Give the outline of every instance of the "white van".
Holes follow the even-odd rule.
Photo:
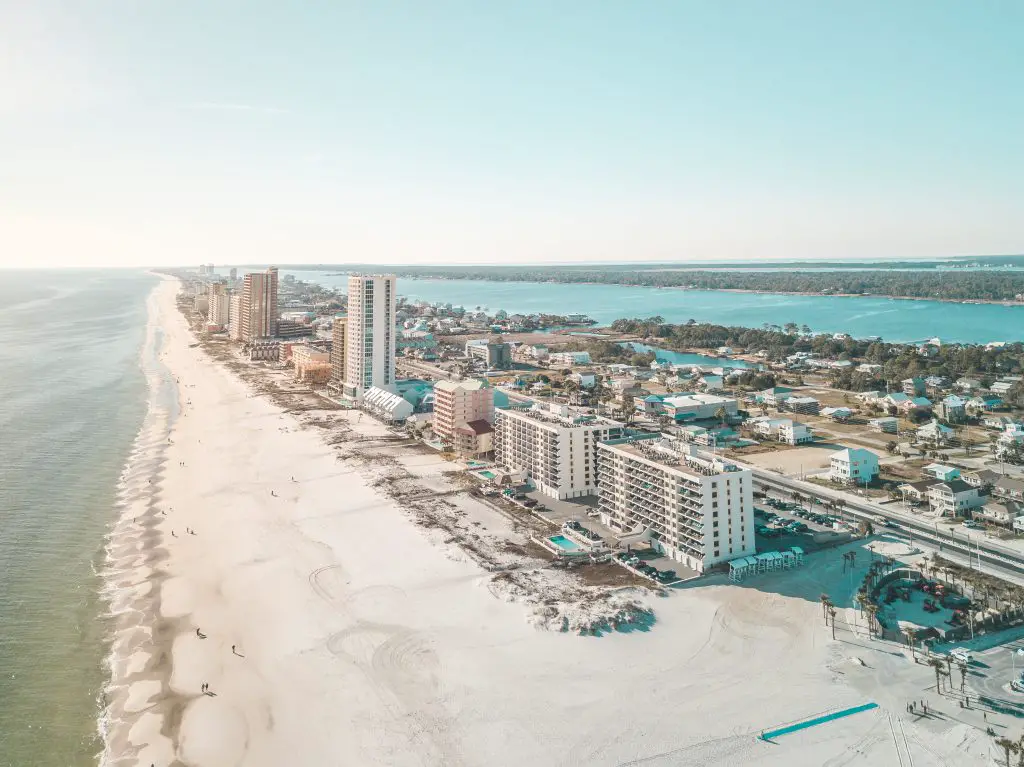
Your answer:
[[[973,658],[972,652],[965,648],[954,648],[947,653],[955,660],[969,665],[972,662]]]

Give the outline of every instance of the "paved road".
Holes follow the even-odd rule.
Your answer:
[[[896,511],[862,499],[851,500],[849,496],[820,486],[804,482],[754,468],[754,475],[761,484],[788,495],[795,491],[804,496],[812,496],[824,499],[837,499],[843,503],[843,515],[859,519],[871,519],[874,523],[879,516],[892,520],[898,525],[885,531],[890,533],[912,538],[920,547],[934,549],[949,559],[975,567],[979,566],[986,571],[1020,585],[1024,585],[1024,554],[965,533],[949,533],[933,524],[922,522],[905,513]]]

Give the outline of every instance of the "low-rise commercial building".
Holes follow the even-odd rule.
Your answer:
[[[291,359],[295,372],[295,378],[300,381],[315,384],[323,384],[329,381],[331,373],[330,353],[304,344],[293,344],[291,348]]]
[[[364,392],[360,405],[364,411],[387,423],[402,423],[414,413],[413,405],[401,396],[379,387],[371,387]]]
[[[899,422],[896,417],[881,417],[869,421],[869,426],[876,431],[883,433],[890,433],[894,434],[898,433],[898,426]]]
[[[789,397],[784,404],[786,410],[799,414],[810,415],[818,415],[820,411],[820,405],[819,401],[811,397]]]
[[[751,471],[716,455],[699,451],[695,446],[664,439],[627,439],[609,440],[599,445],[599,510],[602,523],[624,535],[646,532],[654,549],[698,572],[721,562],[755,553]]]
[[[477,359],[483,361],[489,369],[509,369],[512,364],[511,346],[497,338],[471,340],[465,344],[465,354],[472,359]]]
[[[547,360],[550,367],[570,367],[574,365],[586,365],[591,364],[591,357],[589,352],[583,351],[571,351],[567,352],[559,352],[549,353]]]
[[[738,411],[737,401],[733,398],[710,394],[687,394],[666,397],[662,398],[660,409],[663,413],[678,422],[720,418],[723,412],[726,418],[737,416]]]

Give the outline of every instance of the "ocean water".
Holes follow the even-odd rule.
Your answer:
[[[106,677],[105,608],[98,595],[105,537],[112,520],[117,481],[146,411],[147,387],[139,365],[146,328],[146,298],[157,278],[138,271],[62,271],[0,271],[0,477],[0,767],[72,767],[95,764],[102,746],[97,727]]]
[[[724,291],[698,291],[607,285],[410,279],[398,278],[398,295],[426,301],[523,313],[585,313],[604,325],[618,318],[663,316],[667,322],[680,323],[692,320],[760,328],[765,323],[782,325],[789,322],[810,326],[816,332],[845,332],[859,338],[877,336],[889,341],[909,342],[938,337],[945,341],[978,343],[1024,340],[1024,306],[969,304],[867,297],[845,297],[739,293]],[[347,277],[312,271],[290,272],[299,278],[337,288],[347,284]]]

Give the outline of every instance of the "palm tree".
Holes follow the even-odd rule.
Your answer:
[[[966,663],[958,662],[958,670],[961,676],[961,680],[960,691],[963,692],[965,687],[965,680],[968,667]]]
[[[830,596],[826,593],[822,593],[819,598],[822,606],[823,614],[824,619],[826,615],[827,605],[830,604]]]
[[[907,642],[912,651],[912,658],[916,661],[916,647],[915,643],[916,639],[916,630],[912,627],[908,627],[905,631]]]
[[[943,673],[943,660],[939,658],[933,658],[929,660],[929,665],[934,668],[936,676],[936,688],[937,692],[941,693],[941,680]]]
[[[873,636],[875,632],[875,617],[879,609],[877,605],[871,602],[866,602],[864,609],[868,616],[868,621],[869,635]]]
[[[834,641],[836,639],[835,630],[835,618],[838,611],[830,604],[828,611],[829,616],[831,619],[832,637]]]
[[[1004,737],[995,741],[995,745],[1004,749],[1006,763],[1007,767],[1010,767],[1010,758],[1011,752],[1015,754],[1021,751],[1020,745],[1014,741]]]

